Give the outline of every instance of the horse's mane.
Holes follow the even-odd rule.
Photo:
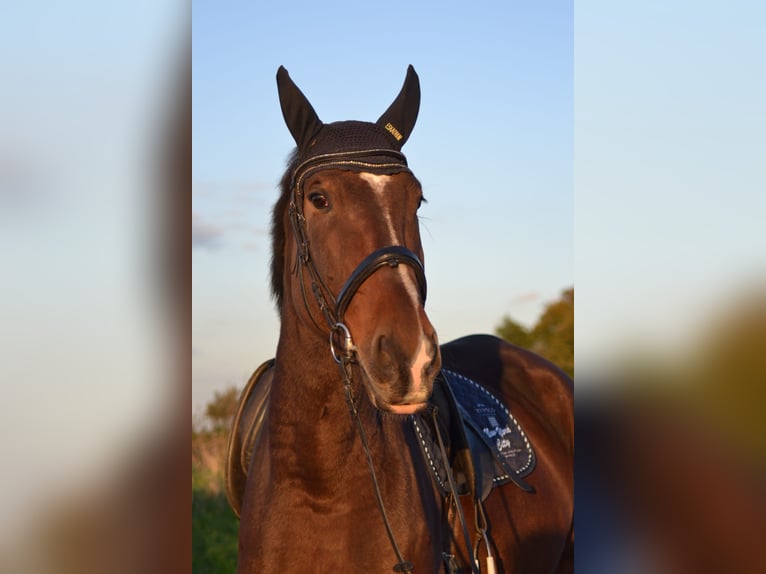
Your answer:
[[[272,245],[271,272],[271,290],[279,311],[281,312],[284,295],[284,286],[283,282],[285,261],[284,256],[286,239],[285,218],[285,212],[291,196],[291,177],[298,160],[297,147],[287,158],[287,167],[280,181],[280,196],[273,209],[271,229]]]

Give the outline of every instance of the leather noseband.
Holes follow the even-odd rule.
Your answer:
[[[336,301],[335,313],[337,321],[342,322],[347,308],[359,287],[377,270],[385,266],[396,267],[401,263],[408,265],[414,270],[419,289],[422,302],[425,303],[427,291],[427,285],[423,265],[417,256],[407,248],[397,245],[392,245],[377,250],[366,257],[356,268],[349,277],[341,289]]]

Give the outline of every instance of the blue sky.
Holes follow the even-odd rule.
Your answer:
[[[193,185],[194,237],[193,256],[193,408],[198,411],[216,389],[243,384],[258,363],[274,355],[279,322],[268,293],[269,217],[286,156],[294,145],[281,117],[274,76],[279,65],[285,65],[325,122],[352,119],[375,121],[399,91],[408,64],[414,65],[421,79],[422,99],[418,123],[404,150],[430,201],[421,211],[429,295],[427,310],[443,341],[475,332],[491,332],[505,313],[532,324],[544,305],[573,283],[573,24],[571,3],[427,3],[389,2],[384,6],[363,3],[283,4],[279,7],[251,3],[196,2],[193,7]]]
[[[577,373],[598,369],[635,344],[648,346],[656,352],[677,353],[695,341],[713,316],[750,290],[766,281],[766,233],[763,226],[766,209],[766,70],[764,66],[766,4],[748,1],[726,3],[648,2],[630,6],[605,3],[578,4],[575,49],[575,280],[578,295],[575,328]]]
[[[443,341],[472,332],[489,332],[505,313],[531,324],[544,304],[569,285],[577,283],[576,352],[579,373],[604,364],[635,343],[673,351],[690,342],[716,310],[765,277],[766,241],[762,220],[766,209],[766,112],[764,4],[738,0],[723,7],[709,3],[652,1],[630,6],[595,2],[579,2],[574,20],[571,3],[388,4],[385,12],[362,5],[323,4],[322,9],[293,3],[288,12],[276,7],[200,2],[194,3],[194,209],[199,242],[194,249],[194,394],[196,406],[216,388],[242,383],[259,361],[273,354],[278,322],[268,294],[268,216],[287,153],[294,144],[281,120],[274,79],[276,68],[284,63],[325,121],[377,118],[400,88],[406,65],[412,63],[421,77],[423,97],[419,122],[405,150],[429,200],[422,213],[429,291],[428,311]]]

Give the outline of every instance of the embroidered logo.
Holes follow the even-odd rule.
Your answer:
[[[443,373],[458,402],[468,415],[464,420],[478,432],[482,433],[493,447],[495,456],[502,460],[519,476],[524,476],[533,470],[535,463],[534,452],[528,438],[518,422],[508,409],[491,392],[472,380],[460,374],[444,369]],[[494,481],[506,479],[507,476],[495,477]]]
[[[402,140],[403,136],[402,135],[390,122],[385,125],[385,129],[394,136],[397,141],[398,141]]]

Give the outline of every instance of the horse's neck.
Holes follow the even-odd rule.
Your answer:
[[[269,428],[271,481],[301,484],[306,493],[321,498],[346,497],[349,484],[368,484],[370,479],[368,464],[358,429],[346,400],[341,372],[330,353],[329,341],[325,334],[283,316],[269,407]],[[375,467],[386,470],[380,486],[386,498],[392,500],[403,492],[416,493],[416,477],[412,464],[407,463],[408,437],[412,432],[406,419],[393,415],[380,414],[371,404],[356,371],[353,387],[359,414]],[[368,502],[375,505],[371,495]]]
[[[315,555],[323,552],[314,546],[322,534],[293,538],[297,523],[311,532],[333,532],[331,538],[343,545],[337,553],[329,544],[324,560],[344,560],[333,569],[348,572],[348,540],[355,539],[358,547],[357,557],[363,556],[374,564],[386,564],[393,559],[390,542],[377,516],[378,508],[370,473],[358,430],[346,402],[340,371],[329,355],[329,348],[324,339],[315,343],[294,338],[285,328],[284,322],[277,354],[269,406],[268,451],[264,449],[253,459],[252,472],[261,473],[253,483],[251,502],[258,508],[258,520],[244,523],[249,530],[269,541],[262,546],[267,554],[255,560],[259,567],[256,571],[271,570],[270,564],[289,565],[296,555]],[[380,415],[372,406],[361,388],[355,387],[356,399],[375,468],[382,499],[392,520],[398,543],[411,559],[423,554],[423,547],[431,547],[438,563],[440,540],[428,538],[441,521],[436,494],[429,499],[428,488],[419,484],[415,466],[408,459],[407,420],[394,416]],[[436,571],[437,563],[420,563],[417,571]],[[422,520],[427,520],[430,526],[422,526]]]
[[[271,448],[292,455],[276,459],[285,466],[272,470],[287,474],[293,480],[311,483],[313,489],[330,488],[339,481],[348,478],[349,473],[360,474],[367,472],[365,467],[353,467],[351,463],[359,448],[359,439],[346,401],[340,372],[330,355],[329,344],[320,337],[285,337],[283,332],[277,353],[269,416]]]

